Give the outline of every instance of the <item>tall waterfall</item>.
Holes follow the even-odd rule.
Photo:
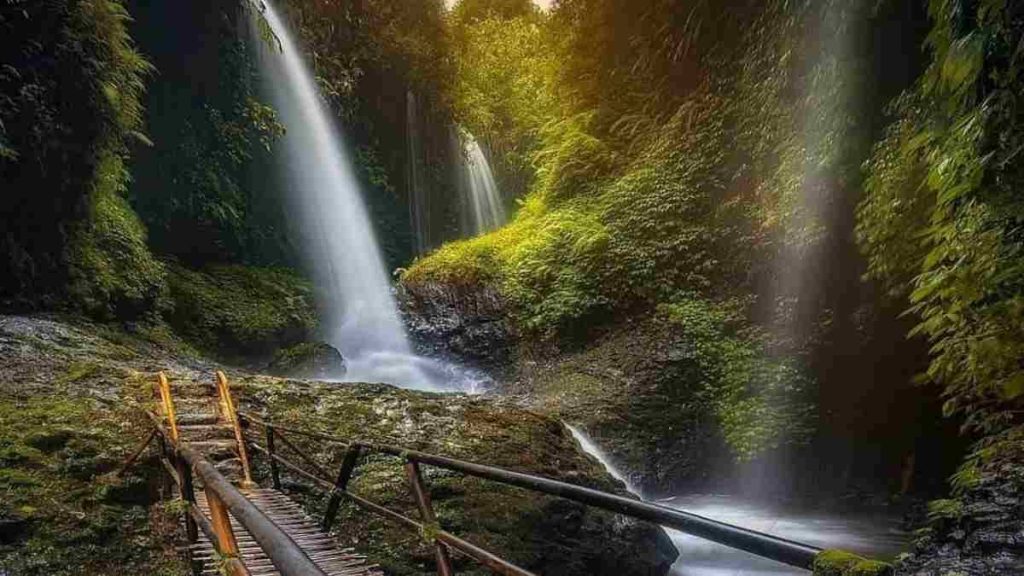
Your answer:
[[[343,354],[348,367],[344,380],[386,382],[407,387],[431,389],[461,387],[450,366],[415,356],[412,352],[397,310],[388,277],[350,159],[340,135],[335,128],[312,75],[286,25],[271,3],[265,2],[264,18],[280,42],[280,51],[264,45],[260,58],[261,74],[267,91],[287,131],[279,145],[280,172],[293,228],[298,234],[320,298],[324,338]]]
[[[463,132],[463,152],[464,158],[463,173],[463,217],[465,232],[477,235],[499,227],[505,223],[507,218],[503,201],[488,161],[480,145],[470,133]]]
[[[429,247],[429,241],[428,196],[423,188],[420,165],[422,148],[419,130],[419,120],[416,99],[413,91],[407,91],[406,98],[406,113],[407,167],[407,184],[409,199],[409,217],[413,235],[413,247],[415,255],[423,255]]]

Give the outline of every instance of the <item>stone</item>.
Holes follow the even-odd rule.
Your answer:
[[[267,368],[267,372],[275,375],[299,378],[322,379],[338,379],[346,373],[346,364],[340,352],[335,348],[324,342],[305,342],[278,351]]]

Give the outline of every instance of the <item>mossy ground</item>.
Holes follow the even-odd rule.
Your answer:
[[[240,377],[233,385],[244,407],[265,412],[277,422],[304,426],[347,438],[395,445],[547,476],[604,490],[622,492],[622,487],[604,473],[599,464],[581,453],[570,433],[559,422],[496,399],[414,392],[381,385],[332,385],[306,384],[262,377]],[[441,527],[529,569],[548,574],[656,574],[665,571],[674,556],[674,549],[658,528],[587,509],[580,505],[426,466],[424,471]],[[432,573],[432,550],[420,536],[349,505],[344,505],[336,529],[342,541],[365,552],[391,575]],[[366,457],[351,485],[356,493],[408,515],[418,517],[399,459],[389,456],[373,455]],[[340,464],[342,448],[290,435],[289,439],[310,452],[332,473]],[[314,515],[323,513],[325,501],[321,495],[309,493],[292,483]],[[458,572],[485,575],[488,571],[465,558],[456,558]]]
[[[25,516],[31,529],[4,545],[3,567],[13,574],[60,574],[185,573],[170,548],[176,528],[158,503],[160,472],[146,456],[127,482],[117,483],[108,476],[146,434],[140,409],[153,401],[155,370],[165,370],[173,380],[211,381],[215,365],[194,356],[163,329],[130,334],[109,327],[59,319],[0,316],[0,454],[5,472],[0,477],[1,519],[21,522]],[[330,432],[339,436],[393,444],[539,474],[605,490],[623,491],[598,463],[584,454],[560,422],[500,399],[424,393],[368,384],[335,385],[294,381],[228,370],[237,399],[244,409],[266,412],[271,419]],[[442,527],[536,572],[569,576],[665,574],[676,552],[660,529],[571,503],[427,467],[424,472]],[[345,504],[336,525],[337,536],[395,575],[434,573],[431,550],[421,536]],[[416,518],[416,513],[399,460],[369,455],[351,485],[357,493]],[[334,473],[342,453],[337,446],[291,437]],[[315,516],[323,512],[325,499],[286,475],[288,489]],[[465,558],[455,557],[460,573],[481,575],[488,572]],[[255,456],[257,476],[266,479],[265,461]]]
[[[47,382],[47,395],[21,382],[6,361],[0,368],[0,473],[0,572],[13,575],[148,574],[167,575],[184,573],[184,568],[171,544],[177,521],[153,503],[159,500],[158,488],[147,475],[154,470],[138,469],[120,479],[113,474],[144,434],[127,406],[102,400],[103,393],[94,396],[96,381],[110,379],[109,370],[98,363],[76,362],[65,365],[58,377]]]
[[[877,561],[866,559],[850,553],[839,550],[826,550],[819,553],[814,561],[813,570],[814,576],[889,576],[892,572],[892,565]]]

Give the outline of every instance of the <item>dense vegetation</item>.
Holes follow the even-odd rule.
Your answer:
[[[877,148],[871,163],[866,197],[860,205],[858,233],[870,263],[870,274],[884,281],[896,297],[907,298],[920,322],[915,329],[932,341],[933,359],[926,376],[944,386],[948,412],[966,414],[966,426],[988,432],[999,431],[1016,422],[1014,415],[1024,394],[1024,331],[1024,267],[1021,227],[1024,204],[1018,194],[1024,180],[1017,157],[1024,144],[1024,119],[1019,111],[1024,83],[1020,76],[1017,48],[1024,37],[1024,10],[1012,3],[982,2],[974,8],[960,2],[931,2],[930,13],[935,24],[928,39],[933,61],[914,88],[894,103],[895,122]]]
[[[780,266],[815,257],[825,243],[833,220],[831,203],[839,203],[859,170],[871,128],[854,124],[857,73],[868,67],[867,58],[845,48],[858,42],[875,13],[869,8],[845,3],[749,3],[724,12],[711,4],[608,2],[561,2],[551,14],[485,15],[463,25],[465,42],[460,105],[474,128],[495,136],[494,150],[508,150],[507,162],[532,167],[532,185],[512,224],[492,234],[449,245],[413,266],[403,279],[407,285],[430,282],[464,285],[491,284],[504,295],[519,332],[556,341],[577,338],[626,315],[648,315],[662,306],[686,312],[684,325],[711,326],[721,323],[715,309],[731,309],[743,346],[766,359],[770,349],[782,347],[792,354],[806,349],[825,310],[814,296],[788,312],[785,303],[798,298]],[[776,445],[775,435],[799,437],[800,420],[786,403],[771,402],[773,382],[785,382],[790,398],[799,398],[806,379],[798,362],[787,361],[785,371],[797,378],[776,378],[749,371],[732,384],[706,379],[725,399],[719,409],[724,422],[749,422],[754,405],[779,412],[761,419],[770,429],[751,434],[767,446]],[[739,453],[748,453],[745,431],[728,424],[726,433]],[[733,358],[710,353],[711,371],[736,370]],[[775,329],[753,337],[750,322]],[[522,104],[524,92],[535,93],[532,106]],[[523,49],[543,37],[542,48]],[[729,346],[713,338],[712,347]]]
[[[854,465],[908,491],[916,464],[942,483],[953,439],[934,418],[938,406],[975,446],[954,477],[954,498],[932,505],[934,550],[965,534],[994,522],[984,503],[1020,499],[1024,395],[1024,168],[1023,5],[1007,0],[560,0],[544,11],[528,0],[401,0],[293,0],[276,3],[293,23],[327,103],[343,128],[389,269],[399,269],[410,316],[441,331],[478,322],[483,328],[456,334],[463,345],[482,347],[504,390],[518,392],[531,407],[587,428],[619,461],[646,474],[651,459],[684,461],[678,474],[655,469],[650,487],[668,488],[727,452],[730,472],[797,452],[846,480]],[[280,48],[251,0],[163,2],[152,0],[6,0],[0,9],[0,301],[3,311],[60,311],[111,323],[228,361],[251,365],[342,362],[317,340],[317,313],[291,229],[271,160],[284,129],[262,95],[259,54]],[[88,406],[15,395],[0,407],[0,484],[22,496],[0,503],[0,518],[28,522],[40,514],[31,499],[48,498],[98,514],[76,541],[65,541],[73,521],[24,544],[17,561],[43,571],[49,545],[95,548],[114,531],[111,514],[139,513],[94,484],[82,467],[111,467],[102,445],[116,436],[109,418],[84,435],[64,428],[96,411]],[[473,134],[486,150],[514,217],[508,225],[482,236],[452,241],[459,234],[460,135]],[[856,442],[883,456],[838,456]],[[39,478],[49,470],[68,482],[45,486]],[[147,532],[143,537],[156,565],[164,562]],[[21,405],[26,421],[12,426]]]
[[[145,231],[123,197],[129,177],[125,164],[128,146],[141,139],[143,82],[151,67],[135,49],[124,26],[129,15],[117,0],[71,0],[20,5],[7,4],[0,13],[4,60],[0,80],[0,179],[4,184],[0,276],[0,299],[17,307],[68,299],[71,306],[102,316],[136,317],[152,310],[163,289],[162,270],[145,245]]]

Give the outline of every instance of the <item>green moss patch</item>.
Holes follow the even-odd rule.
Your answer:
[[[169,283],[173,308],[168,318],[175,330],[201,350],[224,357],[269,356],[280,347],[292,345],[309,338],[316,328],[317,320],[310,283],[286,270],[229,265],[213,265],[200,270],[193,270],[177,265],[169,265]]]
[[[155,530],[148,504],[154,498],[149,485],[138,475],[119,480],[110,475],[137,441],[132,425],[120,415],[87,398],[75,398],[62,394],[49,397],[18,397],[0,391],[0,572],[23,575],[53,575],[133,573],[183,574],[183,567],[165,543],[166,535]],[[174,530],[170,519],[159,519],[168,530]]]
[[[391,444],[542,475],[608,491],[623,491],[596,462],[581,452],[570,434],[558,421],[499,400],[401,390],[385,385],[350,384],[345,386],[298,383],[263,377],[242,377],[234,379],[234,388],[244,407],[267,412],[274,421],[325,431],[346,438]],[[664,574],[676,554],[670,542],[660,529],[587,508],[575,503],[427,466],[422,467],[441,527],[535,572],[568,576]],[[392,575],[415,575],[433,572],[432,547],[419,535],[346,503],[337,522],[341,542],[361,550]],[[365,457],[350,485],[355,493],[414,518],[418,517],[399,458],[374,454]],[[340,464],[342,450],[336,445],[288,434],[290,440],[312,453],[332,474]],[[323,514],[325,497],[291,484],[293,495],[303,500],[313,515]],[[459,574],[488,574],[487,570],[464,558],[456,559]],[[256,464],[265,475],[265,461],[257,457]]]
[[[839,550],[826,550],[819,553],[816,557],[813,564],[813,576],[887,576],[892,574],[892,566],[886,563],[863,558],[851,553]]]

